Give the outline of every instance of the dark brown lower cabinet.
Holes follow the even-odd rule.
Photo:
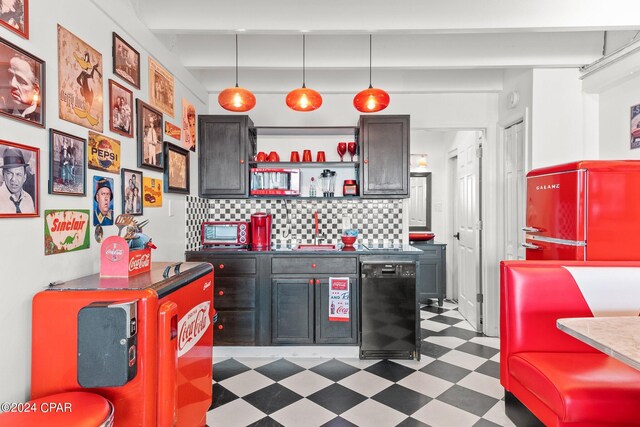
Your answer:
[[[357,298],[358,289],[356,276],[351,276],[350,281],[350,322],[339,322],[329,321],[329,278],[306,277],[302,278],[272,278],[272,344],[357,344],[358,319]]]
[[[418,298],[420,303],[426,303],[428,299],[437,298],[440,306],[442,306],[446,291],[446,244],[430,243],[412,242],[411,245],[423,251],[419,258],[420,265],[417,286]]]

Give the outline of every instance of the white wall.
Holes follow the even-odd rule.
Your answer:
[[[638,88],[640,84],[640,76],[637,76],[633,79],[625,82],[599,95],[599,150],[601,159],[640,159],[640,149],[630,149],[630,107],[634,105],[640,104],[640,92]]]
[[[531,167],[536,168],[583,159],[586,153],[583,140],[583,102],[582,87],[579,77],[579,69],[534,69],[533,74],[533,89],[531,135]]]
[[[4,242],[0,247],[0,264],[4,273],[0,283],[0,299],[5,305],[0,314],[2,350],[0,354],[0,401],[20,402],[29,398],[31,338],[31,298],[50,282],[71,279],[98,272],[99,246],[91,236],[91,249],[44,257],[44,209],[92,209],[92,196],[78,198],[47,194],[48,166],[48,128],[53,128],[85,138],[89,135],[87,129],[59,119],[57,97],[57,29],[56,24],[60,24],[102,53],[103,69],[103,89],[107,100],[109,78],[124,83],[112,74],[112,31],[115,31],[141,53],[142,77],[141,90],[133,89],[135,97],[148,102],[147,69],[148,46],[158,47],[152,54],[177,76],[175,94],[177,116],[164,118],[180,126],[181,101],[184,96],[193,103],[200,114],[205,110],[206,93],[185,71],[170,61],[170,55],[158,44],[153,44],[153,36],[138,21],[122,0],[109,1],[110,11],[123,17],[120,22],[126,21],[129,25],[126,29],[119,26],[93,3],[79,0],[30,0],[30,40],[25,40],[1,28],[0,36],[21,47],[46,62],[46,130],[0,116],[0,139],[40,148],[40,218],[0,219],[0,234]],[[184,195],[164,194],[163,208],[145,209],[143,218],[151,219],[145,230],[159,247],[153,254],[153,260],[184,260]],[[107,121],[104,133],[121,141],[121,167],[136,169],[136,140],[109,133]],[[105,174],[114,179],[116,193],[114,206],[116,214],[121,213],[120,175]],[[192,193],[197,195],[196,155],[191,155],[191,177]],[[87,193],[91,193],[92,177],[103,173],[89,169],[87,173]],[[143,175],[163,179],[161,173],[143,169]],[[114,227],[105,227],[105,237],[116,232]],[[108,109],[106,104],[103,111],[108,118]],[[173,217],[168,213],[172,205]]]

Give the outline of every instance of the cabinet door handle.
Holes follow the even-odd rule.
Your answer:
[[[365,159],[364,162],[364,164],[368,164],[368,159]]]
[[[225,265],[224,264],[220,264],[219,267],[219,269],[224,269],[225,267]]]
[[[313,285],[313,279],[309,279],[309,285]]]
[[[315,283],[316,285],[320,285],[320,280],[318,279],[316,279]]]
[[[310,266],[315,269],[316,267],[317,269],[317,264],[314,263]]]
[[[221,290],[218,292],[219,296],[223,296],[224,295],[224,291]]]
[[[240,162],[240,164],[244,164],[245,163],[244,159],[241,159]]]
[[[224,327],[221,323],[219,326],[218,324],[218,330],[220,330],[224,329]]]

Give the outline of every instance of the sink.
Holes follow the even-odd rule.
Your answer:
[[[332,244],[302,244],[297,246],[294,250],[304,250],[313,251],[332,250],[336,250],[336,245]]]

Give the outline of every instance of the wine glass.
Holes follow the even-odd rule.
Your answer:
[[[337,147],[337,151],[340,157],[340,161],[343,162],[343,157],[346,153],[347,149],[347,143],[345,142],[339,142]]]
[[[349,142],[348,145],[348,152],[350,153],[351,157],[351,162],[353,162],[354,155],[356,154],[357,146],[356,142]]]

